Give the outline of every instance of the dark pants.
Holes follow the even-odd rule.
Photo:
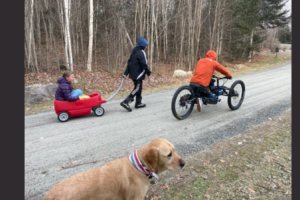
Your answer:
[[[212,93],[210,89],[208,88],[211,86],[213,86],[212,80],[209,87],[205,87],[196,83],[190,83],[190,85],[193,89],[194,91],[197,90],[198,90],[198,91],[200,94],[201,95],[208,98],[212,100],[216,100],[216,95]]]
[[[136,105],[141,104],[142,96],[141,97],[142,91],[142,87],[143,81],[141,80],[133,80],[134,84],[134,88],[128,97],[127,96],[128,101],[132,99],[136,96],[136,103],[135,103]]]

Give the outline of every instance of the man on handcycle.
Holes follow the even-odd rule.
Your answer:
[[[205,58],[198,60],[197,64],[196,65],[195,71],[191,79],[190,78],[190,83],[189,85],[194,89],[192,90],[198,89],[202,95],[210,99],[211,102],[217,101],[216,95],[209,89],[209,86],[213,86],[215,81],[212,77],[214,72],[214,70],[216,70],[230,79],[232,78],[232,76],[230,72],[224,67],[219,63],[216,61],[217,57],[217,55],[215,51],[210,50],[206,53]],[[202,104],[203,103],[201,99],[197,98],[197,109],[200,113],[201,110]]]

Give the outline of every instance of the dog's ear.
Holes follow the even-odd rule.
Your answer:
[[[158,162],[158,155],[159,151],[157,147],[152,147],[148,149],[145,156],[145,160],[150,166],[152,168],[151,171],[156,171]]]

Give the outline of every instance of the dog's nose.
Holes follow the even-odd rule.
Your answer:
[[[183,168],[185,164],[185,162],[186,161],[182,160],[180,162],[180,167]]]

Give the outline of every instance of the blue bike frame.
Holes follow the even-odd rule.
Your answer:
[[[228,95],[230,88],[227,87],[223,85],[220,86],[219,84],[219,80],[223,79],[227,79],[227,77],[225,77],[221,78],[214,75],[212,75],[214,76],[212,77],[217,79],[216,92],[213,93],[217,96],[216,97],[218,103],[220,101],[219,96],[223,95],[224,96],[228,96]],[[204,104],[207,104],[208,100],[213,101],[214,101],[214,99],[204,96],[202,96],[198,93],[194,91],[194,95],[198,97],[198,98],[202,98]]]

